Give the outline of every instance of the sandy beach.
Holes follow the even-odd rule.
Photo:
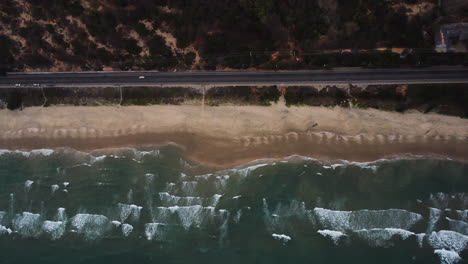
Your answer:
[[[343,159],[354,161],[367,161],[381,158],[404,155],[432,155],[468,161],[468,120],[460,118],[434,114],[385,112],[373,109],[330,108],[322,107],[286,107],[283,101],[268,107],[258,106],[229,106],[177,105],[73,107],[69,106],[32,107],[19,111],[0,110],[0,149],[29,149],[68,147],[89,151],[105,148],[126,147],[150,148],[171,142],[181,146],[188,158],[218,166],[232,166],[260,158],[279,158],[295,154],[330,160]]]

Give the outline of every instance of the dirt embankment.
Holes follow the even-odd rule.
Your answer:
[[[403,112],[411,110],[416,110],[423,113],[435,113],[468,118],[468,84],[440,84],[424,85],[364,85],[360,86],[346,85],[296,86],[285,87],[281,86],[273,86],[201,87],[98,87],[94,88],[70,87],[65,88],[57,87],[35,88],[14,88],[0,89],[0,108],[20,109],[35,106],[71,105],[76,106],[123,105],[145,105],[168,104],[172,105],[189,104],[202,104],[210,106],[231,105],[261,105],[266,106],[277,101],[283,94],[287,106],[297,105],[334,107],[335,106],[364,109],[369,108],[391,111]]]

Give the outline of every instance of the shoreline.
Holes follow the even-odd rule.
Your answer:
[[[262,157],[239,159],[231,163],[217,164],[197,159],[188,155],[184,151],[184,147],[169,141],[168,143],[156,146],[143,146],[139,148],[132,146],[127,146],[87,150],[81,150],[68,147],[62,147],[42,149],[17,149],[13,150],[7,149],[0,149],[0,156],[8,154],[18,154],[28,158],[32,156],[41,156],[46,157],[55,154],[64,154],[77,153],[91,156],[90,164],[100,161],[104,156],[117,157],[124,157],[131,158],[133,154],[133,160],[140,162],[141,158],[147,155],[154,155],[158,156],[161,150],[165,148],[170,147],[180,150],[184,162],[188,162],[189,167],[201,165],[219,171],[234,169],[241,169],[259,165],[285,162],[294,163],[308,161],[316,162],[330,168],[352,165],[366,167],[380,163],[404,160],[428,160],[451,161],[468,164],[468,159],[462,159],[452,158],[443,155],[427,154],[415,154],[405,153],[389,155],[374,159],[351,160],[321,156],[306,156],[298,154],[293,154],[286,156]]]
[[[365,143],[349,142],[345,144],[340,141],[330,141],[318,143],[311,134],[299,135],[298,139],[293,141],[261,146],[244,146],[235,141],[227,141],[221,138],[217,139],[185,134],[172,135],[140,134],[140,135],[106,138],[84,139],[43,140],[35,138],[26,138],[15,140],[10,140],[8,144],[0,140],[0,149],[27,151],[42,149],[60,150],[64,148],[88,153],[92,155],[108,155],[128,148],[143,151],[158,150],[169,145],[177,147],[184,159],[211,167],[223,169],[247,164],[255,161],[268,159],[279,160],[294,156],[317,160],[324,163],[345,162],[372,162],[384,159],[428,158],[437,159],[448,159],[466,163],[468,159],[468,147],[466,143],[462,144],[456,140],[423,143],[419,142],[409,143],[405,142],[399,143],[382,142],[378,143]]]
[[[187,159],[217,167],[230,167],[247,163],[253,160],[268,158],[282,158],[293,155],[298,155],[326,161],[341,160],[365,162],[389,157],[408,156],[430,156],[448,158],[465,162],[468,161],[468,119],[434,114],[424,114],[415,112],[403,114],[372,109],[335,108],[305,106],[297,107],[286,107],[283,100],[271,106],[231,106],[182,105],[124,106],[77,107],[71,106],[31,107],[21,111],[0,110],[0,123],[4,124],[0,131],[0,149],[24,150],[41,149],[53,149],[65,147],[87,152],[99,149],[130,147],[139,149],[159,147],[171,143],[178,145]]]

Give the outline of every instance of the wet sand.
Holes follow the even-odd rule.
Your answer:
[[[382,158],[413,155],[428,155],[468,161],[468,120],[459,118],[432,114],[410,113],[403,114],[374,110],[315,107],[287,107],[281,102],[270,107],[254,106],[220,106],[214,107],[195,105],[167,106],[166,105],[121,107],[117,106],[84,107],[56,106],[44,108],[33,107],[20,111],[0,110],[0,149],[18,149],[27,150],[45,148],[71,147],[79,150],[92,151],[97,149],[123,147],[152,148],[171,143],[179,144],[187,158],[215,166],[224,167],[237,165],[261,158],[280,158],[292,155],[300,155],[325,160],[371,161]]]
[[[326,161],[346,160],[360,162],[365,162],[385,158],[424,156],[430,156],[440,158],[448,158],[468,162],[468,145],[453,139],[443,140],[436,142],[429,139],[427,144],[417,140],[413,143],[393,141],[386,137],[380,142],[373,142],[368,139],[363,139],[363,142],[351,141],[345,142],[341,136],[334,136],[329,139],[321,139],[316,135],[311,133],[294,136],[276,136],[273,142],[247,146],[236,140],[220,138],[212,138],[185,133],[157,134],[146,133],[137,135],[86,139],[56,139],[50,140],[39,138],[25,138],[0,141],[1,149],[17,149],[28,150],[46,148],[54,148],[68,147],[82,151],[106,153],[107,149],[131,147],[141,149],[153,149],[169,144],[175,144],[180,148],[187,159],[217,167],[226,168],[247,163],[256,159],[271,158],[282,158],[293,155],[304,156]]]

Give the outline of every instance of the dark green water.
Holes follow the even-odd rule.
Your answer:
[[[458,263],[468,259],[468,165],[448,160],[422,159],[383,160],[371,163],[346,163],[326,165],[318,161],[294,157],[279,161],[258,162],[227,170],[219,171],[185,161],[177,148],[169,146],[158,150],[142,152],[130,149],[114,150],[102,156],[69,150],[33,152],[0,152],[0,263]]]

